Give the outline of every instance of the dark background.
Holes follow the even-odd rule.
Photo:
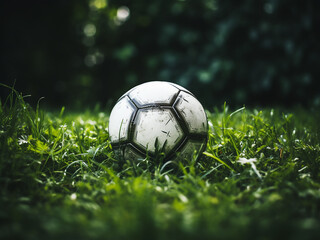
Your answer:
[[[163,80],[175,82],[191,90],[207,108],[219,105],[225,101],[232,106],[279,106],[290,107],[298,105],[306,107],[320,106],[319,69],[320,49],[319,0],[192,0],[136,0],[132,1],[112,0],[35,0],[25,1],[9,0],[0,2],[1,22],[1,82],[12,86],[15,82],[15,88],[24,94],[31,94],[30,102],[34,105],[41,96],[46,98],[40,103],[53,108],[65,105],[76,109],[93,106],[99,103],[103,106],[114,103],[120,95],[133,86],[151,80]],[[1,87],[1,96],[2,102],[8,91]]]

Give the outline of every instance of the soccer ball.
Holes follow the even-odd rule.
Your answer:
[[[192,158],[197,151],[199,157],[206,145],[208,132],[207,116],[201,104],[190,91],[176,84],[162,81],[152,81],[137,86],[133,88],[120,97],[111,112],[109,120],[109,135],[112,147],[117,156],[129,160],[137,160],[146,158],[147,155],[153,158],[161,154],[165,160],[171,160],[179,158]]]

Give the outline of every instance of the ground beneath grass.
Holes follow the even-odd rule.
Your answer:
[[[21,96],[12,94],[0,106],[0,239],[185,239],[318,239],[320,235],[320,138],[319,111],[297,109],[290,111],[276,109],[240,109],[232,112],[225,106],[208,113],[210,129],[207,149],[200,159],[186,159],[180,162],[165,162],[146,159],[137,163],[122,161],[114,158],[108,136],[108,112],[97,110],[75,113],[63,109],[59,112],[42,111],[38,108],[32,109],[26,104]]]

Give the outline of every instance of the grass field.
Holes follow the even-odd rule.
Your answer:
[[[147,158],[139,163],[121,162],[114,158],[108,138],[108,112],[99,109],[77,113],[62,109],[57,112],[42,111],[38,106],[34,110],[26,104],[23,97],[13,91],[7,99],[3,99],[0,106],[0,239],[182,239],[320,239],[320,111],[297,109],[288,112],[278,109],[241,109],[231,112],[226,105],[207,113],[210,127],[209,138],[206,151],[199,160],[190,159],[180,162],[156,163]]]

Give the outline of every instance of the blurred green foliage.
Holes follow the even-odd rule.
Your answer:
[[[3,20],[1,44],[2,49],[1,64],[2,68],[0,81],[11,85],[16,79],[16,88],[33,95],[37,99],[42,96],[46,97],[46,103],[52,106],[60,106],[66,104],[80,107],[100,102],[104,104],[109,101],[115,101],[123,92],[140,83],[152,80],[163,80],[175,82],[189,88],[208,107],[227,101],[231,106],[254,105],[280,105],[291,106],[296,104],[320,106],[320,95],[316,85],[319,74],[319,13],[319,0],[281,0],[247,0],[241,1],[223,0],[154,0],[150,1],[136,0],[92,0],[80,1],[72,0],[42,1],[38,0],[26,1],[1,1],[0,9]]]

